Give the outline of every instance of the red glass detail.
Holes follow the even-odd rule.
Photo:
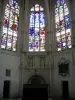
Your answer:
[[[40,38],[40,43],[42,40],[42,38]]]
[[[41,31],[42,36],[44,33],[45,35],[45,31]]]
[[[17,27],[16,23],[15,25],[14,23],[12,26],[12,29],[16,29]]]

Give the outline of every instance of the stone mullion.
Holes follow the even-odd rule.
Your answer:
[[[25,0],[25,4],[24,7],[25,5],[24,10],[24,14],[25,12],[24,17],[24,50],[27,52],[29,49],[29,12],[30,14],[29,9],[29,0]]]
[[[71,4],[70,7],[71,7],[70,12],[71,16],[70,14],[71,18],[71,22],[70,20],[71,23],[71,27],[72,37],[72,47],[75,47],[75,9],[74,11],[75,7],[75,0],[71,0],[70,3]]]
[[[24,65],[25,57],[24,53],[23,53],[21,54],[20,55],[20,59],[19,72],[19,87],[20,91],[19,89],[20,93],[20,96],[22,96],[23,90],[24,78],[24,69],[25,63]]]
[[[2,2],[4,1],[0,0],[0,41],[2,37],[2,21],[4,20],[2,20],[4,16],[5,8],[5,4],[8,2]],[[1,47],[1,42],[0,45]]]

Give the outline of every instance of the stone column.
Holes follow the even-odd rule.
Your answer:
[[[20,62],[19,69],[20,73],[19,71],[20,79],[20,83],[19,81],[20,89],[20,96],[22,96],[23,90],[24,78],[25,65],[25,54],[23,52],[20,57]]]

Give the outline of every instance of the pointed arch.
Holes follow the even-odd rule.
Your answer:
[[[56,38],[57,50],[60,51],[68,48],[72,48],[71,39],[71,31],[70,18],[69,10],[67,6],[67,5],[64,0],[56,0],[55,13],[55,20],[56,34]]]
[[[30,51],[34,52],[33,51],[39,52],[37,51],[45,51],[45,21],[44,8],[42,8],[39,4],[35,4],[35,6],[33,6],[30,10],[30,17],[29,30],[29,51],[32,52]]]
[[[9,3],[6,5],[5,10],[3,22],[2,31],[1,47],[1,49],[5,49],[9,50],[16,51],[17,45],[17,36],[18,32],[19,18],[19,8],[20,10],[18,3],[17,4],[16,0],[9,0]]]

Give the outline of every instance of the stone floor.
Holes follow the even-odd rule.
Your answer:
[[[75,100],[75,99],[50,99],[53,100]],[[23,100],[21,99],[0,99],[1,100]]]
[[[50,98],[49,100],[75,100],[75,99],[62,99],[52,98],[54,99]],[[9,98],[11,99],[0,99],[1,100],[23,100],[21,98],[19,99],[15,99]]]
[[[0,99],[1,100],[23,100],[21,99],[14,99],[11,98],[7,99]]]

